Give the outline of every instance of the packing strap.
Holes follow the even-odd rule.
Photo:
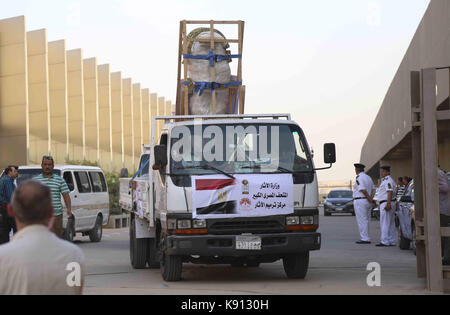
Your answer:
[[[236,81],[232,81],[228,83],[224,84],[220,84],[215,82],[186,82],[188,81],[184,82],[184,85],[188,85],[192,83],[194,86],[194,93],[199,93],[200,96],[202,96],[205,89],[209,89],[212,93],[215,89],[222,88],[228,88],[232,86],[241,86],[243,82]]]
[[[130,184],[132,180],[133,182],[135,179],[145,168],[146,167],[148,166],[150,162],[150,157],[145,164],[144,162],[144,164],[137,172],[132,178],[130,182]]]
[[[187,59],[204,60],[209,60],[210,64],[210,67],[214,67],[215,63],[218,62],[223,61],[230,60],[233,58],[242,58],[242,54],[234,55],[215,55],[211,49],[208,54],[209,55],[197,55],[183,54],[183,58]]]

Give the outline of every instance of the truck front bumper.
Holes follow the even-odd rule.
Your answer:
[[[304,252],[308,251],[319,250],[321,246],[321,233],[307,233],[298,232],[294,233],[258,234],[251,235],[261,237],[262,243],[261,250],[236,250],[236,237],[239,235],[211,235],[189,236],[181,236],[173,235],[167,237],[166,254],[171,255],[177,255],[186,256],[190,255],[201,256],[241,257],[250,256],[278,255],[280,256]]]

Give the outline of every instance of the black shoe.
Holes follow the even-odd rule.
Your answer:
[[[386,245],[382,243],[380,243],[375,246],[377,247],[389,247],[389,245]]]
[[[442,265],[447,266],[449,266],[450,264],[450,260],[443,260],[442,263]]]
[[[371,244],[371,242],[369,241],[357,241],[356,244]]]

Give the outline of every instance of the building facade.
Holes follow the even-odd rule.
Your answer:
[[[417,30],[386,95],[361,151],[361,162],[367,166],[367,173],[375,179],[379,179],[379,167],[384,164],[392,165],[392,177],[408,176],[413,177],[412,149],[411,96],[411,84],[410,75],[411,71],[419,71],[426,68],[450,66],[450,0],[432,0]],[[441,168],[450,172],[450,121],[438,121],[438,152],[436,152]],[[438,70],[436,91],[437,99],[437,109],[442,110],[449,108],[449,94],[450,76],[449,69]]]
[[[97,164],[107,171],[118,172],[125,167],[132,173],[137,170],[142,145],[150,141],[152,117],[158,114],[168,114],[167,108],[171,103],[165,103],[164,99],[130,78],[122,78],[121,72],[111,72],[110,65],[98,65],[96,58],[84,58],[82,49],[66,50],[66,44],[64,40],[48,42],[46,29],[27,32],[25,16],[0,20],[0,169],[10,165],[19,165],[40,164],[43,155],[52,155],[58,164],[89,162]]]

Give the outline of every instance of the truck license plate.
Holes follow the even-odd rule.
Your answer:
[[[257,236],[237,236],[236,239],[236,249],[239,250],[261,250],[261,238]]]

